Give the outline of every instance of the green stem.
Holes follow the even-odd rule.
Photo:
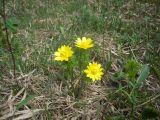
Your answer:
[[[132,103],[131,115],[131,119],[134,120],[134,105]]]
[[[79,60],[77,61],[79,61],[79,65],[80,75],[81,77],[82,73],[83,63],[82,64],[83,60],[83,51],[81,50],[79,50],[79,57],[78,55]]]
[[[71,94],[74,93],[74,89],[73,80],[73,67],[72,69],[71,63],[67,62],[65,64],[66,68],[66,72],[67,82],[67,86],[69,90],[71,93]],[[69,87],[71,84],[71,88]]]
[[[132,106],[131,112],[131,116],[132,120],[134,120],[134,114],[136,103],[135,99],[133,99],[132,96],[135,96],[135,88],[133,88],[130,94],[131,99],[132,98],[131,101],[131,108]]]
[[[125,96],[126,94],[129,99],[131,103],[131,119],[134,120],[134,116],[135,106],[135,102],[132,98],[132,96],[134,92],[133,90],[131,93],[132,94],[128,94],[126,91],[122,90],[121,91],[125,94]]]

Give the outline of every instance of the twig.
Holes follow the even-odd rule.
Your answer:
[[[6,40],[8,47],[11,57],[13,64],[13,68],[14,72],[13,70],[14,79],[16,77],[15,74],[16,66],[15,59],[12,48],[11,44],[9,40],[9,35],[7,27],[6,19],[6,15],[5,11],[6,13],[5,8],[5,0],[1,1],[3,2],[3,15],[2,16],[5,26],[4,31],[5,29],[6,36]]]
[[[145,105],[150,102],[155,100],[156,99],[160,97],[160,94],[157,95],[150,99],[145,102],[142,103],[136,106],[135,108],[139,108]],[[131,108],[128,108],[120,110],[122,112],[128,111],[132,109]]]
[[[144,105],[150,102],[155,100],[156,99],[160,97],[160,94],[157,95],[145,102],[141,104],[136,106],[136,108],[142,107]]]

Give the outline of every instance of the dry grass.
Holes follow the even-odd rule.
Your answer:
[[[34,76],[32,71],[31,73],[24,75],[19,75],[21,76],[14,80],[13,79],[5,78],[3,82],[5,88],[7,88],[0,92],[2,94],[4,98],[1,105],[0,106],[1,111],[1,115],[0,119],[4,120],[9,119],[18,120],[30,118],[41,119],[47,119],[46,113],[46,110],[50,111],[56,120],[65,119],[76,119],[81,118],[86,119],[90,119],[92,118],[97,119],[96,113],[97,109],[97,104],[99,104],[101,100],[106,100],[106,90],[102,86],[93,84],[85,91],[81,99],[78,101],[74,98],[68,95],[63,95],[64,89],[62,86],[62,83],[58,83],[54,82],[51,86],[51,87],[50,91],[45,91],[41,88],[43,83],[44,85],[47,80],[45,76],[39,75]],[[37,93],[33,100],[31,100],[28,104],[23,106],[22,109],[17,110],[16,105],[21,101],[25,99],[30,93],[31,92]],[[16,91],[18,92],[14,92],[10,87],[14,85],[18,85],[17,84],[22,88]],[[32,106],[32,109],[29,108]]]

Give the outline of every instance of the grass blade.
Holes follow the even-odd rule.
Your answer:
[[[35,97],[31,95],[30,95],[27,97],[19,103],[16,105],[16,108],[17,110],[25,105],[31,100]]]

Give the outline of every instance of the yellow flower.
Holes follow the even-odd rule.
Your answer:
[[[59,48],[58,49],[54,54],[54,60],[61,61],[68,61],[71,56],[72,58],[73,53],[72,48],[68,46],[64,45]]]
[[[88,63],[90,64],[86,67],[88,68],[83,71],[86,73],[87,77],[91,78],[93,82],[97,80],[100,80],[101,79],[103,74],[105,74],[103,72],[103,68],[100,66],[102,65],[95,62],[91,63]]]
[[[77,39],[75,43],[77,47],[84,49],[86,49],[90,48],[94,46],[92,43],[92,39],[90,38],[83,37],[82,39],[78,38]]]

